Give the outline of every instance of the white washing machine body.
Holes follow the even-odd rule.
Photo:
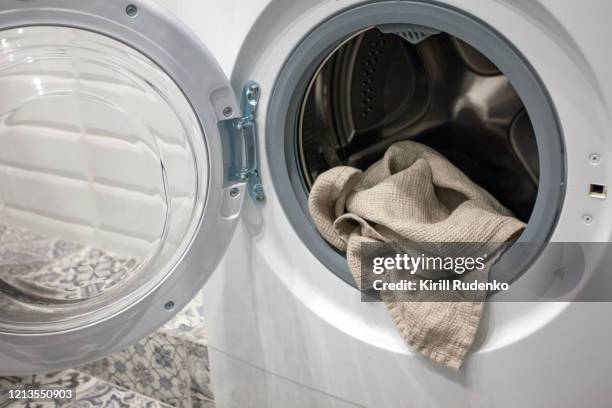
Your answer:
[[[366,406],[371,407],[424,406],[603,406],[612,399],[606,375],[612,364],[608,346],[612,331],[604,322],[612,310],[609,303],[576,302],[571,299],[595,299],[589,295],[599,290],[609,293],[612,283],[609,273],[612,257],[602,246],[590,247],[584,272],[565,295],[542,302],[489,302],[475,345],[465,364],[457,373],[428,361],[405,346],[383,304],[363,302],[358,291],[331,272],[328,266],[307,245],[283,203],[286,185],[279,182],[274,146],[283,143],[283,136],[270,130],[286,118],[276,116],[275,96],[291,90],[277,89],[291,60],[301,56],[299,49],[326,22],[363,5],[381,9],[385,1],[272,1],[255,23],[235,64],[232,79],[235,90],[247,80],[257,80],[262,90],[257,122],[259,131],[260,173],[267,197],[264,207],[246,203],[237,233],[219,270],[205,287],[213,379],[216,397],[221,406]],[[595,199],[588,194],[591,183],[607,184],[611,165],[612,141],[609,137],[612,93],[612,80],[608,74],[612,53],[603,45],[611,33],[605,19],[611,4],[595,0],[586,5],[568,1],[471,1],[424,2],[469,15],[493,28],[526,59],[549,94],[563,138],[566,171],[562,204],[549,240],[555,242],[610,242],[610,200]],[[542,282],[552,282],[559,255],[550,249],[542,254],[514,283],[506,296],[542,287]],[[325,36],[334,37],[333,25],[328,26]],[[591,161],[594,153],[602,159],[596,165]]]

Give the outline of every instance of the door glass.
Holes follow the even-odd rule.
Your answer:
[[[64,27],[34,26],[0,31],[0,331],[27,332],[63,330],[107,317],[141,298],[167,277],[186,249],[197,228],[206,195],[208,161],[203,135],[197,118],[188,101],[173,80],[153,62],[134,49],[109,37],[84,30]]]

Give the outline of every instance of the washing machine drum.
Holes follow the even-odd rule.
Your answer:
[[[267,146],[268,164],[285,213],[304,244],[325,267],[351,286],[355,283],[345,259],[320,236],[309,212],[308,197],[310,189],[319,175],[335,166],[349,166],[365,170],[380,159],[392,144],[405,140],[416,141],[434,148],[526,224],[525,230],[491,268],[490,279],[512,284],[538,260],[555,227],[565,193],[565,161],[561,128],[551,99],[543,83],[527,59],[503,36],[472,16],[454,9],[418,2],[375,2],[349,9],[320,24],[305,37],[291,54],[278,76],[267,116],[283,119],[268,122],[266,137],[283,142]]]
[[[528,221],[535,203],[538,190],[539,168],[538,150],[534,129],[520,97],[506,76],[486,57],[468,44],[449,34],[437,32],[426,38],[409,38],[410,31],[388,31],[385,25],[363,31],[347,40],[320,66],[307,92],[301,120],[299,144],[302,172],[309,187],[320,173],[335,165],[348,165],[364,169],[380,158],[391,144],[401,140],[414,140],[428,145],[440,152],[478,184],[486,189],[524,221]]]
[[[106,1],[64,2],[62,7],[43,1],[5,1],[0,7],[0,195],[0,374],[36,373],[76,365],[132,343],[158,327],[190,299],[209,276],[231,236],[241,201],[242,182],[234,182],[225,174],[219,120],[233,121],[241,112],[224,75],[208,52],[176,21],[156,5],[108,5]],[[208,231],[215,231],[213,239],[206,238]]]

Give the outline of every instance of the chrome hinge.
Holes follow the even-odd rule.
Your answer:
[[[242,118],[229,120],[230,132],[232,136],[232,165],[230,171],[230,176],[233,180],[247,182],[247,188],[251,197],[257,202],[261,202],[265,201],[265,194],[258,171],[259,162],[258,157],[258,141],[255,117],[261,92],[259,85],[253,81],[249,81],[244,87],[241,98],[241,104]]]

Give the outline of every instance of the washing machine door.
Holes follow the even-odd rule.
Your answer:
[[[0,376],[38,373],[76,366],[130,345],[162,325],[196,294],[216,267],[231,237],[241,208],[245,187],[233,170],[241,165],[232,130],[240,128],[241,109],[222,71],[204,46],[175,18],[152,1],[66,0],[1,0],[0,5]]]

